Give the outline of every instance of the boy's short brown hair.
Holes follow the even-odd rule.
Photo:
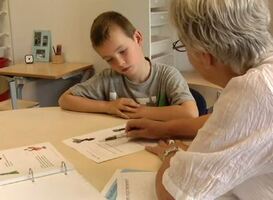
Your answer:
[[[121,28],[127,36],[133,39],[133,36],[136,30],[135,28],[129,20],[118,12],[110,11],[103,13],[96,17],[96,18],[93,22],[90,33],[90,37],[93,47],[97,47],[101,45],[104,41],[108,39],[110,34],[111,29],[113,26],[117,26]]]

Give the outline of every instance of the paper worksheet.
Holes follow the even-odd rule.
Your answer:
[[[92,199],[96,200],[105,199],[94,187],[87,182],[59,152],[49,143],[42,143],[11,149],[9,149],[0,151],[0,199],[17,200],[17,199],[40,200],[44,200],[48,199],[55,200],[63,199],[70,200],[87,200]]]
[[[119,173],[119,175],[117,178],[117,196],[116,200],[140,200],[138,199],[145,200],[157,200],[156,192],[155,187],[155,182],[156,172],[128,172],[124,173]]]
[[[140,151],[144,149],[146,145],[154,145],[155,142],[142,141],[138,140],[130,140],[129,138],[125,137],[113,140],[107,141],[103,141],[105,138],[119,134],[124,133],[124,130],[118,131],[118,132],[113,130],[118,130],[125,127],[125,124],[111,128],[101,130],[83,135],[67,139],[62,142],[75,149],[90,159],[94,160],[95,162],[99,163],[119,157]]]

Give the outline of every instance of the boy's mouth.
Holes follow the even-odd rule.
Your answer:
[[[123,68],[122,71],[122,72],[126,72],[132,67],[128,66],[130,67]]]

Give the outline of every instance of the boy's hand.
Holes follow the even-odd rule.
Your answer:
[[[124,113],[126,112],[128,113],[132,112],[136,112],[136,110],[140,105],[133,100],[134,99],[126,98],[121,98],[116,100],[108,102],[108,104],[107,113],[110,114],[118,116],[122,118],[129,119],[129,116]]]
[[[144,105],[140,105],[139,107],[134,109],[134,110],[130,112],[126,112],[123,114],[126,114],[130,119],[134,119],[145,118],[147,115],[147,113],[152,112],[150,108],[152,107],[148,107]]]

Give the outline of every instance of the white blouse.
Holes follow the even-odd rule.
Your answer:
[[[230,199],[256,200],[258,199],[262,200],[273,199],[273,55],[266,59],[257,67],[249,70],[245,75],[234,78],[229,82],[214,106],[213,113],[205,124],[198,132],[196,137],[190,146],[187,152],[181,150],[171,159],[170,166],[165,172],[163,176],[163,183],[168,192],[176,199],[191,200]],[[225,199],[222,195],[226,194]]]

